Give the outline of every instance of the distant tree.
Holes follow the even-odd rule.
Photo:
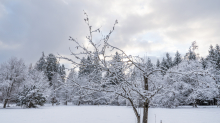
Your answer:
[[[37,61],[36,65],[36,69],[40,71],[46,72],[46,62],[44,52],[42,52],[42,56],[40,57],[39,61]]]
[[[200,61],[202,65],[202,67],[204,70],[207,69],[208,65],[207,60],[202,57]]]
[[[198,44],[197,46],[196,41],[195,41],[193,42],[192,43],[192,44],[189,49],[189,50],[186,54],[184,58],[187,60],[194,60],[198,59],[198,53],[197,55],[195,51],[196,51],[197,48],[198,50]]]
[[[174,58],[173,64],[174,66],[180,64],[182,60],[180,53],[177,51]]]
[[[215,58],[216,56],[215,55],[215,51],[212,45],[211,45],[209,49],[209,55],[208,53],[207,60],[208,60],[213,64],[215,64],[215,60],[216,62]]]
[[[154,68],[150,58],[147,59],[146,67],[148,71],[152,71]]]
[[[164,76],[166,73],[167,72],[164,72],[168,70],[167,65],[168,67],[167,63],[163,57],[161,64],[160,63],[160,68],[163,70],[162,73]]]
[[[173,63],[172,58],[169,53],[166,53],[166,66],[167,70],[173,66]]]
[[[120,55],[120,53],[119,55],[117,51],[110,62],[109,60],[109,66],[111,70],[114,70],[114,72],[108,71],[107,72],[105,76],[105,78],[108,78],[109,84],[113,85],[117,85],[118,84],[122,81],[123,81],[122,79],[124,76],[123,64],[122,59]],[[117,76],[118,78],[115,77]]]
[[[160,61],[161,60],[157,59],[156,66],[158,68],[160,68]]]
[[[66,72],[65,71],[65,67],[63,63],[60,67],[59,65],[59,69],[58,73],[59,73],[61,77],[63,82],[65,82]]]
[[[53,54],[49,54],[46,59],[47,60],[46,64],[47,62],[46,67],[46,74],[50,83],[49,84],[51,87],[53,84],[52,79],[53,77],[58,71],[59,64],[56,58]]]
[[[83,57],[80,62],[81,66],[79,68],[78,76],[79,78],[85,76],[86,74],[85,70],[86,68],[86,59]]]

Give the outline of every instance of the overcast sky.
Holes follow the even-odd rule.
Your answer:
[[[89,16],[90,21],[94,28],[102,26],[101,30],[105,33],[111,29],[116,19],[117,19],[119,23],[109,42],[110,43],[124,50],[129,54],[142,56],[146,55],[155,58],[161,58],[168,52],[173,55],[177,50],[184,56],[193,41],[197,41],[199,48],[198,52],[203,56],[207,55],[208,51],[210,45],[220,44],[220,0],[137,0],[0,0],[0,63],[7,60],[12,56],[16,56],[24,59],[26,63],[35,63],[40,57],[43,50],[47,56],[49,53],[65,55],[70,55],[69,48],[70,47],[74,48],[75,44],[68,40],[70,36],[77,38],[82,44],[85,40],[85,36],[88,35],[88,30],[83,20],[84,18],[83,10],[85,10]]]

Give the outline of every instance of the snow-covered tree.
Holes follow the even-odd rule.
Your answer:
[[[42,71],[46,72],[46,62],[44,52],[42,52],[42,56],[40,57],[39,62],[38,60],[36,64],[36,68],[38,71]]]
[[[65,69],[65,67],[63,63],[60,67],[59,65],[58,73],[59,73],[61,77],[63,82],[65,81],[66,74]]]
[[[199,56],[199,54],[196,54],[196,49],[198,49],[198,44],[197,46],[196,41],[195,41],[193,42],[192,43],[192,44],[189,48],[189,50],[186,54],[184,58],[187,60],[197,60]]]
[[[22,59],[19,59],[15,57],[13,57],[6,62],[1,64],[0,73],[0,91],[2,92],[3,104],[4,102],[3,108],[6,108],[6,104],[7,104],[9,100],[15,100],[16,96],[19,91],[21,86],[23,83],[25,79],[25,77],[27,73],[26,67]]]
[[[197,103],[196,101],[199,100],[203,100],[201,101],[207,100],[211,100],[216,97],[217,97],[219,93],[218,90],[218,84],[216,84],[216,80],[210,70],[204,70],[202,66],[202,64],[195,60],[190,60],[192,61],[182,61],[178,66],[174,66],[173,68],[168,70],[167,73],[164,78],[164,87],[160,93],[154,98],[154,103],[158,104],[159,106],[170,107],[176,107],[183,104],[188,104],[192,103],[195,108]],[[180,74],[175,74],[177,73],[182,73]]]
[[[77,59],[83,60],[83,55],[89,56],[91,58],[97,58],[99,61],[99,67],[95,69],[99,69],[103,72],[108,72],[115,75],[114,79],[121,82],[114,85],[109,84],[111,79],[108,78],[98,83],[94,81],[87,81],[86,78],[82,78],[86,81],[78,80],[73,81],[72,85],[78,88],[83,92],[80,97],[84,97],[95,93],[96,92],[102,92],[107,98],[107,96],[112,99],[119,97],[127,100],[130,104],[136,116],[138,123],[140,123],[140,114],[137,110],[137,105],[140,100],[142,102],[143,112],[143,123],[148,123],[148,109],[153,97],[163,89],[164,85],[162,80],[164,80],[162,75],[158,76],[157,71],[164,71],[160,69],[156,69],[151,71],[147,71],[146,62],[141,58],[137,56],[132,56],[128,55],[122,50],[112,45],[108,42],[111,35],[115,28],[115,26],[118,22],[117,19],[111,31],[101,39],[101,42],[95,43],[93,39],[93,33],[100,32],[100,29],[93,30],[90,25],[88,16],[85,12],[86,18],[84,19],[89,29],[89,36],[86,36],[91,46],[90,48],[85,47],[85,46],[80,44],[76,39],[70,37],[70,40],[77,44],[76,49],[81,50],[79,53],[75,53],[71,52],[71,54]],[[137,69],[137,72],[142,76],[138,79],[130,79],[130,74],[123,76],[118,75],[117,72],[122,69],[125,73],[135,68]],[[111,51],[116,51],[121,53],[121,62],[114,61],[108,61],[111,55]],[[60,56],[62,58],[72,62],[72,64],[78,66],[83,67],[83,65],[69,58]],[[178,74],[186,74],[182,73],[172,72]],[[88,97],[88,101],[92,99]],[[114,68],[111,66],[115,64]],[[87,84],[80,84],[84,82]],[[103,85],[109,85],[104,87]],[[119,64],[123,63],[123,65]],[[189,74],[191,73],[186,73]]]
[[[156,66],[158,68],[160,68],[160,61],[161,60],[157,59]]]
[[[53,54],[49,54],[46,59],[47,60],[46,64],[47,62],[46,67],[46,74],[48,78],[49,82],[50,81],[49,85],[52,86],[53,84],[52,79],[54,75],[58,75],[56,74],[58,71],[59,64],[56,58]]]
[[[46,97],[44,97],[42,92],[36,87],[35,86],[28,88],[24,86],[23,91],[18,94],[16,102],[18,106],[22,106],[23,107],[25,106],[27,108],[36,108],[37,106],[38,105],[43,106],[46,102]]]
[[[48,80],[46,76],[45,76],[43,71],[40,71],[35,68],[34,68],[30,65],[29,69],[28,67],[28,72],[25,76],[25,79],[23,83],[22,84],[23,88],[21,90],[18,94],[16,98],[16,101],[17,105],[22,106],[24,106],[30,108],[35,107],[38,105],[42,106],[46,101],[46,98],[48,98],[50,91],[48,83]]]
[[[203,58],[202,57],[200,61],[202,65],[203,70],[204,69],[207,69],[208,65],[207,60]]]
[[[168,69],[172,67],[173,65],[172,57],[171,57],[169,53],[166,53],[166,68]]]
[[[180,53],[177,51],[174,58],[173,64],[174,66],[180,64],[182,60]]]
[[[119,52],[116,52],[111,61],[107,62],[109,63],[109,69],[111,69],[109,72],[108,70],[105,76],[105,79],[106,77],[108,82],[109,80],[109,84],[113,85],[117,85],[122,81],[124,80],[122,80],[124,77],[124,71],[123,66],[124,62],[123,64],[122,59],[120,55],[120,54],[117,53]],[[113,72],[110,71],[115,71]],[[117,76],[118,78],[115,77]]]
[[[81,66],[79,68],[78,76],[79,78],[85,76],[86,75],[85,71],[86,63],[86,59],[83,57],[80,62]]]
[[[160,69],[164,70],[162,72],[163,75],[165,75],[166,71],[168,70],[167,65],[167,61],[166,63],[165,58],[163,58],[161,64],[160,65]]]

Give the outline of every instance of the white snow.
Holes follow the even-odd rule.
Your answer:
[[[136,123],[136,119],[133,111],[131,107],[121,106],[54,106],[50,106],[46,106],[35,109],[22,109],[19,107],[11,107],[7,109],[0,109],[0,122],[3,123]],[[162,123],[220,123],[220,108],[214,107],[208,106],[210,107],[202,107],[196,108],[186,107],[182,107],[174,109],[158,108],[149,108],[149,123],[155,123],[155,114],[156,116],[156,123],[160,123],[160,120],[162,120]]]

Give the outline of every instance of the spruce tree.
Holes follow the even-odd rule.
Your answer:
[[[160,68],[160,63],[159,59],[157,59],[156,66],[158,68]]]
[[[179,64],[180,62],[181,64],[182,59],[180,53],[177,51],[174,58],[173,64],[174,66]]]
[[[169,70],[167,68],[167,61],[166,63],[165,58],[163,58],[161,64],[160,63],[160,68],[165,71]],[[165,75],[165,72],[162,72],[163,75]]]
[[[172,58],[169,53],[166,53],[166,66],[167,70],[173,66],[172,62]]]
[[[151,59],[149,57],[146,64],[147,69],[149,72],[153,70],[153,64],[151,63]]]
[[[52,80],[53,76],[58,72],[59,64],[56,58],[53,54],[49,54],[47,58],[45,59],[47,60],[46,73],[47,76],[49,81],[50,81],[49,85],[52,86],[53,85]]]
[[[115,85],[120,83],[120,81],[124,81],[122,79],[124,76],[123,70],[122,68],[123,62],[121,62],[121,57],[116,51],[116,54],[115,54],[110,62],[111,66],[110,68],[110,72],[108,71],[105,76],[105,78],[107,78],[109,82],[110,85]],[[114,70],[116,71],[111,71]]]
[[[202,68],[205,70],[208,66],[208,64],[206,60],[207,59],[201,58],[201,61],[200,61],[202,65]]]
[[[61,77],[63,82],[65,81],[66,72],[65,71],[65,67],[63,63],[60,67],[59,65],[59,73]]]
[[[78,75],[79,78],[85,76],[86,72],[85,74],[86,63],[86,59],[83,57],[80,62],[81,66],[80,64]]]
[[[213,65],[215,62],[215,51],[212,45],[211,45],[209,49],[209,53],[207,57],[207,58]]]
[[[36,69],[39,71],[44,71],[45,73],[46,69],[46,60],[45,59],[44,52],[42,52],[42,55],[39,60],[36,64]]]

